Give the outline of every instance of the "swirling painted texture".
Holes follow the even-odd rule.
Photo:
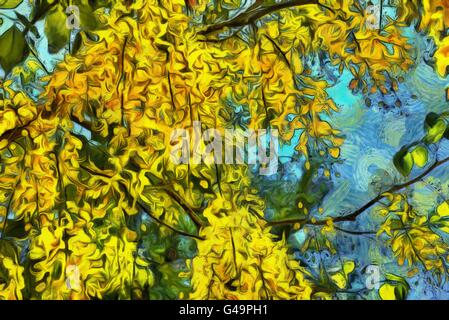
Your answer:
[[[443,1],[286,0],[254,1],[227,0],[0,1],[0,203],[0,299],[448,299],[449,259],[449,117],[447,97],[449,61],[449,2]],[[243,132],[272,132],[251,149],[259,154],[274,134],[279,140],[276,171],[264,175],[265,164],[244,158],[241,163],[225,161],[173,162],[174,130],[190,137],[207,132],[222,134],[231,129]],[[186,145],[189,156],[206,151],[209,142]]]

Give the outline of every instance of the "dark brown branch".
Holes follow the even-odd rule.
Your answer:
[[[261,277],[262,285],[263,288],[266,295],[266,299],[268,300],[272,300],[272,298],[269,294],[266,284],[266,280],[264,276],[263,270],[262,269],[262,265],[263,261],[261,256],[259,256],[259,263],[258,267],[260,276]]]
[[[383,30],[382,29],[382,24],[383,8],[383,0],[380,0],[380,8],[379,23],[379,31]]]
[[[9,213],[11,208],[12,200],[14,196],[15,190],[17,187],[20,181],[20,175],[19,175],[16,180],[13,188],[11,191],[11,195],[9,196],[8,203],[6,209],[5,215],[2,227],[2,231],[1,234],[0,239],[4,239],[5,235],[7,222]]]
[[[170,189],[166,187],[163,187],[163,190],[174,200],[178,203],[189,216],[197,227],[199,228],[203,226],[202,222],[198,217],[196,213],[180,196]]]
[[[203,237],[193,234],[188,233],[181,230],[177,229],[170,225],[164,222],[153,215],[138,201],[137,204],[140,209],[146,213],[153,219],[160,224],[166,227],[174,232],[184,236],[191,237],[200,240],[205,240]]]
[[[362,235],[370,236],[371,235],[376,235],[377,232],[375,231],[368,231],[350,230],[344,229],[337,226],[334,226],[335,229],[341,232],[346,233],[348,234],[357,236]]]
[[[125,37],[122,51],[121,62],[121,76],[120,81],[123,85],[122,92],[120,93],[121,113],[121,123],[123,127],[127,128],[128,134],[129,137],[131,134],[130,130],[131,130],[130,126],[126,118],[125,110],[124,105],[125,101],[124,100],[124,96],[126,88],[126,79],[125,66],[125,62],[126,48],[128,40],[128,37]]]
[[[63,210],[61,210],[61,212],[66,209],[66,205],[67,197],[61,173],[61,169],[60,165],[59,156],[60,155],[55,152],[52,153],[55,158],[55,167],[57,174],[58,182],[59,186],[60,198],[64,193],[64,197],[61,202],[63,206]],[[59,226],[61,226],[62,216],[59,212],[58,217]]]
[[[209,34],[227,28],[231,28],[244,26],[253,23],[257,20],[265,16],[280,10],[283,9],[298,6],[313,4],[320,5],[318,0],[291,0],[285,2],[273,4],[268,5],[263,3],[265,1],[256,1],[255,5],[251,6],[248,10],[243,12],[232,19],[224,22],[211,25],[206,28],[202,33],[205,34]]]
[[[172,88],[171,77],[171,73],[168,71],[167,75],[169,91],[171,100],[173,107],[174,108],[176,108],[174,97],[173,89]]]
[[[191,237],[200,240],[204,240],[204,238],[200,236],[193,234],[188,233],[184,231],[177,229],[161,220],[156,217],[150,213],[150,212],[142,202],[137,199],[136,199],[127,191],[127,187],[123,183],[119,181],[119,185],[124,189],[123,191],[125,192],[127,196],[134,200],[135,199],[137,205],[140,209],[146,213],[153,219],[160,224],[168,228],[174,232],[184,236]],[[89,174],[94,175],[100,176],[106,178],[111,179],[112,177],[104,173],[87,166],[80,164],[80,167],[89,173]]]
[[[433,171],[435,169],[448,162],[449,162],[449,157],[442,160],[437,161],[433,164],[426,170],[415,178],[407,182],[400,184],[392,186],[392,187],[369,201],[364,205],[350,214],[338,217],[329,218],[325,220],[312,220],[309,218],[293,219],[276,221],[272,221],[268,223],[269,226],[273,226],[293,224],[310,225],[325,225],[329,219],[335,223],[349,221],[355,221],[359,215],[360,215],[375,204],[381,200],[386,197],[385,193],[393,193],[399,191],[420,181]]]
[[[47,75],[51,74],[43,62],[39,57],[34,47],[32,46],[27,42],[28,46],[30,50],[29,50],[34,57],[38,62]]]
[[[82,164],[80,164],[80,167],[87,172],[92,175],[100,176],[107,179],[111,179],[113,177],[103,172],[101,172],[97,170],[95,170]]]
[[[26,129],[28,125],[29,125],[39,117],[37,115],[27,122],[16,127],[8,130],[3,133],[4,134],[0,135],[0,140],[7,139],[8,141],[8,145],[15,140],[20,137],[21,137],[22,133],[22,130]]]
[[[281,57],[287,65],[290,70],[291,68],[291,66],[289,60],[288,60],[286,55],[279,46],[273,39],[266,35],[264,35],[266,39],[270,41],[270,42],[278,52]]]

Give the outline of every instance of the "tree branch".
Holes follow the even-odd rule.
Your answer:
[[[169,188],[165,187],[161,188],[177,203],[178,203],[189,216],[196,226],[199,228],[203,226],[203,224],[199,217],[197,215],[193,208],[192,208],[177,194]]]
[[[407,182],[400,184],[392,186],[392,187],[369,201],[364,205],[350,214],[338,217],[329,218],[325,220],[312,220],[309,218],[294,219],[275,221],[271,221],[266,225],[272,226],[287,225],[291,224],[312,225],[324,225],[330,220],[334,223],[349,221],[355,221],[359,215],[360,215],[375,204],[381,200],[386,197],[385,193],[393,193],[403,189],[416,183],[420,181],[432,172],[432,171],[446,163],[449,162],[449,157],[442,160],[437,161],[426,170],[415,178]]]
[[[160,224],[166,227],[174,232],[184,236],[191,237],[200,240],[205,240],[204,238],[198,235],[188,233],[181,230],[177,229],[170,225],[164,222],[153,215],[138,201],[137,200],[137,205],[140,209],[146,213],[153,219]]]
[[[118,86],[117,85],[117,90],[119,90],[120,82],[122,85],[122,91],[117,93],[120,95],[121,117],[121,123],[122,127],[126,128],[129,136],[131,135],[131,129],[129,124],[126,118],[126,115],[124,105],[125,101],[124,100],[124,96],[126,88],[126,81],[125,64],[125,60],[126,48],[128,40],[128,37],[125,37],[122,51],[121,56],[121,75]]]
[[[7,222],[9,213],[11,208],[12,200],[14,196],[15,190],[17,187],[20,181],[20,175],[19,175],[16,180],[13,189],[11,190],[11,194],[9,197],[4,219],[1,232],[0,239],[4,239],[5,235]]]
[[[27,128],[28,124],[29,125],[39,117],[37,115],[34,117],[29,121],[19,126],[13,128],[6,131],[1,135],[0,136],[0,140],[7,139],[8,141],[8,145],[12,142],[14,141],[22,135],[22,130]]]
[[[263,3],[265,1],[256,1],[256,3],[245,11],[230,20],[208,26],[205,30],[200,33],[204,34],[209,34],[227,28],[239,27],[250,24],[263,17],[279,10],[291,7],[307,5],[314,4],[319,5],[318,0],[292,0],[284,2],[273,4],[268,5]]]
[[[380,0],[380,8],[379,23],[379,31],[383,30],[382,29],[382,24],[383,8],[383,0]]]
[[[127,196],[136,201],[137,206],[146,213],[153,219],[160,224],[168,228],[174,232],[184,236],[191,237],[200,240],[204,240],[204,238],[198,235],[188,233],[184,231],[178,229],[166,223],[160,219],[150,213],[150,212],[146,207],[139,199],[135,199],[128,191],[126,185],[119,181],[119,185],[123,188]],[[101,176],[105,178],[111,179],[112,177],[104,173],[87,166],[80,164],[80,167],[90,174],[93,175]]]

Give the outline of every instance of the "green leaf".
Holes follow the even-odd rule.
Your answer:
[[[382,300],[396,300],[395,290],[395,286],[391,284],[387,283],[384,283],[379,289],[379,295]]]
[[[410,173],[413,167],[414,161],[413,157],[411,153],[409,153],[407,148],[403,148],[393,157],[393,162],[397,170],[404,176],[408,176]]]
[[[15,14],[18,20],[23,24],[26,29],[31,31],[36,37],[37,38],[41,38],[37,29],[28,19],[28,18],[21,14],[17,12],[15,12]]]
[[[0,9],[11,9],[15,8],[20,5],[23,1],[24,0],[0,0]]]
[[[87,31],[91,31],[98,30],[101,26],[101,24],[94,12],[96,10],[91,7],[86,5],[81,5],[79,6],[80,12],[80,25],[81,29]]]
[[[17,27],[13,26],[0,36],[0,64],[7,75],[15,66],[21,62],[27,57],[29,52],[29,48],[24,35]]]
[[[427,132],[427,136],[426,134],[425,141],[428,143],[436,143],[441,140],[446,130],[447,126],[446,122],[442,119],[440,118],[435,122],[433,126],[429,126]]]
[[[405,279],[399,276],[387,272],[386,276],[386,282],[379,289],[379,295],[382,300],[405,300],[407,296],[410,289],[409,285]]]
[[[28,235],[25,229],[25,224],[23,220],[8,220],[7,223],[5,230],[5,237],[17,239],[25,239]]]
[[[426,147],[422,146],[418,146],[412,151],[412,155],[414,163],[419,167],[423,167],[427,164],[428,158],[428,151]]]
[[[81,47],[83,42],[82,31],[81,31],[76,34],[76,35],[73,43],[71,49],[71,54],[74,55],[76,54]]]
[[[403,285],[404,286],[408,288],[409,288],[409,286],[407,282],[403,277],[390,273],[386,273],[385,276],[386,279],[391,282],[396,282]]]
[[[408,294],[409,289],[402,285],[397,285],[395,288],[394,293],[395,291],[396,300],[405,300]]]
[[[70,35],[70,29],[66,25],[67,16],[65,15],[62,5],[57,5],[59,6],[54,7],[47,16],[45,22],[45,28],[44,30],[48,40],[48,51],[51,53],[56,53],[60,51],[64,46],[68,44],[69,39]]]
[[[0,254],[5,255],[3,256],[13,257],[17,256],[17,248],[14,244],[13,242],[6,240],[0,239]]]
[[[432,112],[430,112],[430,113],[426,115],[425,122],[425,127],[427,131],[428,129],[434,126],[440,117],[440,115],[436,113]]]

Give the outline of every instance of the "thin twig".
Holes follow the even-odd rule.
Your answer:
[[[151,214],[151,213],[146,207],[139,199],[135,199],[128,191],[126,186],[120,181],[118,181],[119,184],[123,189],[127,196],[131,198],[132,200],[136,200],[136,203],[139,208],[146,213],[153,219],[160,224],[181,235],[190,237],[195,238],[199,240],[204,240],[204,238],[200,236],[193,234],[188,233],[184,231],[178,229],[164,222],[155,216]],[[92,175],[97,175],[109,179],[113,178],[112,177],[104,173],[87,166],[80,164],[80,167],[85,170]]]
[[[298,223],[302,225],[325,225],[330,220],[334,223],[349,221],[355,221],[357,217],[375,204],[381,200],[386,197],[386,194],[396,192],[414,184],[420,181],[432,172],[432,171],[446,163],[449,162],[449,157],[442,160],[437,161],[426,170],[415,178],[411,180],[404,183],[392,186],[391,188],[375,197],[369,201],[364,205],[350,214],[338,217],[329,218],[325,220],[311,220],[310,218],[292,219],[276,221],[272,221],[268,223],[269,226],[273,226],[294,224]]]
[[[263,3],[263,1],[257,3],[256,5],[252,6],[245,11],[230,20],[216,24],[210,25],[201,33],[205,34],[209,34],[227,28],[239,27],[243,26],[248,25],[265,16],[272,13],[283,9],[297,6],[308,5],[313,4],[320,5],[318,0],[292,0],[285,2],[277,3],[269,5]]]

